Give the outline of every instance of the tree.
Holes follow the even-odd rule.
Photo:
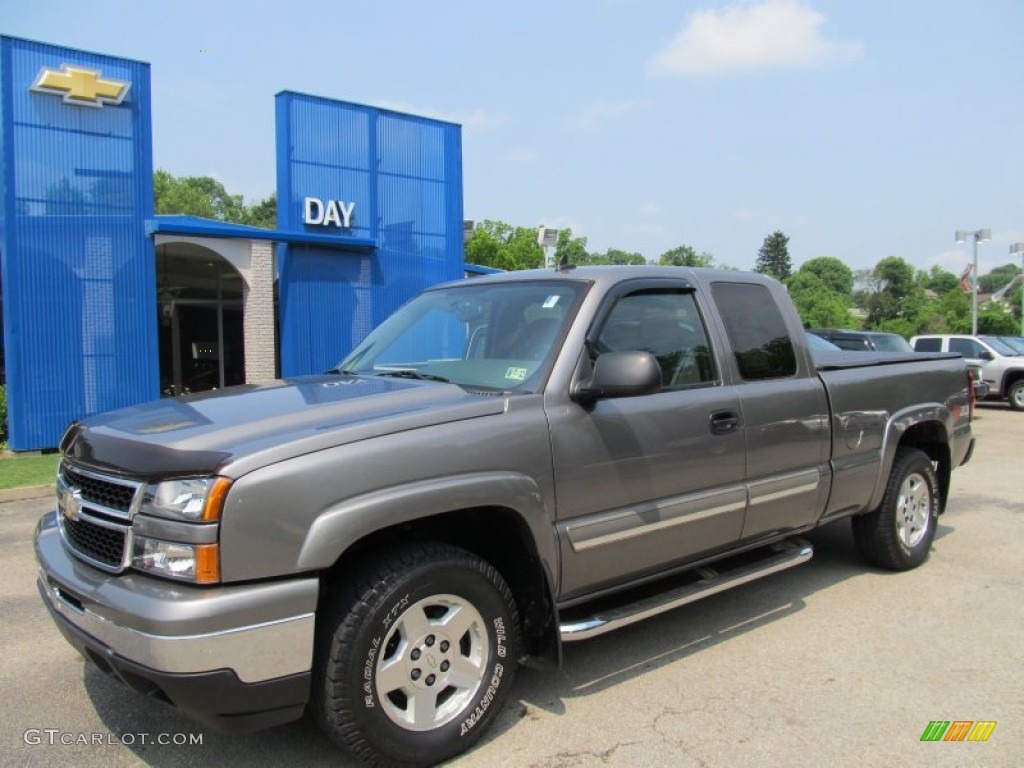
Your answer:
[[[807,261],[802,264],[797,273],[804,272],[815,274],[828,290],[845,297],[851,297],[855,279],[853,271],[837,257],[822,256]]]
[[[272,196],[249,207],[244,204],[243,195],[231,195],[220,182],[208,176],[194,177],[187,176],[177,177],[162,169],[157,169],[154,174],[154,212],[158,214],[183,214],[222,221],[259,226],[276,227],[276,197]]]
[[[788,250],[789,238],[782,231],[778,230],[765,238],[758,254],[755,271],[783,281],[791,275],[791,261]]]
[[[957,279],[956,287],[942,294],[937,301],[930,302],[923,313],[919,317],[917,333],[971,333],[971,299],[969,294],[963,292]]]
[[[272,193],[270,196],[259,202],[247,207],[244,212],[243,220],[239,223],[270,229],[276,229],[277,225],[277,206],[276,193]]]
[[[980,276],[978,282],[980,293],[990,294],[1000,290],[1013,280],[1021,271],[1020,267],[1013,264],[1006,264],[990,271],[986,274]]]
[[[896,256],[883,259],[877,264],[872,273],[872,278],[875,290],[867,295],[865,308],[868,313],[868,326],[874,329],[883,330],[891,329],[885,325],[897,320],[912,324],[919,322],[919,316],[926,312],[927,304],[924,294],[924,290],[916,281],[914,268],[901,258]]]
[[[984,307],[979,309],[978,320],[978,333],[998,335],[1015,335],[1019,329],[1019,323],[1008,309],[999,302],[989,302]]]
[[[937,265],[934,265],[929,272],[920,271],[917,276],[917,280],[920,285],[926,289],[933,291],[940,296],[955,289],[960,290],[960,282],[959,277],[943,269]]]
[[[543,250],[536,240],[536,230],[528,228],[514,227],[502,221],[485,220],[477,225],[469,241],[465,245],[465,262],[509,271],[542,267],[544,262]]]
[[[597,265],[601,264],[610,265],[643,265],[648,264],[646,260],[641,254],[634,252],[627,252],[617,249],[609,248],[605,254],[590,253],[587,264]]]
[[[691,246],[685,245],[684,244],[665,252],[660,256],[658,264],[666,266],[711,267],[714,265],[714,260],[711,254],[706,252],[697,253]]]
[[[554,264],[559,265],[563,259],[569,264],[584,265],[590,261],[590,255],[586,249],[587,237],[573,237],[571,228],[559,229],[554,255]]]
[[[828,285],[812,271],[800,270],[787,280],[787,289],[805,327],[814,328],[848,328],[856,325],[850,312],[848,297],[830,289]]]

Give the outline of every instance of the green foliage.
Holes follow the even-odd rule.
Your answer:
[[[849,297],[852,292],[855,280],[853,271],[837,257],[822,256],[804,262],[798,271],[810,273],[818,277],[828,290],[845,297]]]
[[[272,196],[248,207],[244,204],[243,195],[231,195],[220,182],[208,176],[196,177],[176,177],[164,170],[158,168],[154,174],[154,212],[158,214],[183,214],[222,221],[272,228],[276,227],[276,197]]]
[[[908,339],[918,333],[918,325],[917,320],[897,317],[886,320],[878,324],[874,329],[883,332],[898,334]]]
[[[817,275],[811,271],[800,270],[787,280],[787,289],[805,327],[814,328],[846,328],[855,327],[855,322],[850,312],[849,297],[833,290]],[[849,278],[852,285],[852,272]]]
[[[928,304],[923,312],[919,315],[917,333],[971,333],[971,301],[970,296],[962,291],[957,280],[957,286],[941,295],[938,300]]]
[[[789,237],[782,232],[778,230],[765,238],[759,252],[755,267],[756,272],[770,276],[782,281],[786,280],[791,274],[791,261],[788,250]]]
[[[536,230],[522,227],[514,227],[502,221],[485,220],[477,225],[465,247],[465,262],[510,271],[542,267],[544,262],[543,250],[536,240]]]
[[[587,250],[587,239],[583,237],[573,237],[571,228],[559,229],[554,255],[554,265],[560,264],[564,258],[567,264],[586,265],[591,257]]]
[[[634,252],[627,252],[617,249],[610,248],[603,254],[594,253],[589,255],[586,262],[582,262],[579,264],[600,265],[646,265],[647,261],[641,254]]]
[[[943,269],[937,265],[934,265],[929,272],[919,271],[917,274],[917,282],[924,288],[932,291],[941,296],[955,289],[960,290],[960,282],[959,277]]]
[[[914,268],[900,257],[887,257],[878,263],[872,273],[872,285],[874,290],[867,294],[865,308],[868,313],[868,323],[871,328],[882,329],[884,325],[895,320],[900,320],[915,323],[919,314],[926,312],[926,300],[923,288],[916,282]]]
[[[978,332],[982,334],[1005,335],[1015,335],[1019,329],[1019,324],[1015,317],[1001,304],[997,302],[992,302],[979,309],[978,318]]]
[[[698,253],[695,249],[687,245],[682,245],[665,252],[660,257],[658,263],[665,266],[708,267],[714,266],[714,260],[711,254],[707,252]]]
[[[268,197],[252,205],[245,208],[242,220],[237,223],[269,229],[276,229],[277,225],[277,208],[276,191]]]
[[[984,275],[980,275],[978,283],[980,292],[987,294],[993,293],[1003,288],[1021,272],[1021,268],[1013,264],[1007,264],[996,268]]]

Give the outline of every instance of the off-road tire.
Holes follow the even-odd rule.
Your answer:
[[[857,548],[868,563],[891,570],[902,571],[917,567],[927,558],[936,532],[940,501],[939,483],[932,461],[923,451],[912,448],[898,448],[883,498],[878,507],[870,513],[852,518],[852,527]]]
[[[513,595],[498,570],[469,551],[437,543],[424,543],[374,552],[353,569],[343,569],[329,585],[320,609],[314,659],[311,706],[314,717],[331,739],[370,765],[427,766],[446,760],[468,749],[493,722],[511,688],[519,650],[519,618]]]

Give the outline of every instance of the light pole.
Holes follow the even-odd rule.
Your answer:
[[[557,241],[559,229],[549,228],[541,224],[538,228],[538,235],[537,242],[542,248],[544,255],[544,267],[547,268],[550,266],[549,262],[548,249],[557,246]]]
[[[957,243],[964,243],[970,237],[973,241],[973,258],[972,267],[973,271],[972,292],[972,335],[977,335],[978,331],[978,243],[991,240],[991,229],[980,229],[975,231],[959,230],[955,232],[955,239]]]
[[[1010,255],[1020,253],[1022,261],[1021,290],[1021,335],[1024,336],[1024,243],[1019,242],[1010,245]]]

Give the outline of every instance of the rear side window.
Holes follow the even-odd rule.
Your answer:
[[[842,349],[852,351],[869,351],[870,347],[866,339],[848,336],[833,336],[831,341]]]
[[[964,356],[962,357],[980,358],[985,348],[979,343],[971,339],[951,338],[949,344],[949,351]]]
[[[920,352],[941,352],[941,338],[919,338],[914,343],[914,350]]]
[[[769,290],[764,285],[737,283],[715,283],[711,288],[736,359],[740,374],[746,380],[759,380],[789,377],[795,375],[797,368],[795,351],[782,315]]]

